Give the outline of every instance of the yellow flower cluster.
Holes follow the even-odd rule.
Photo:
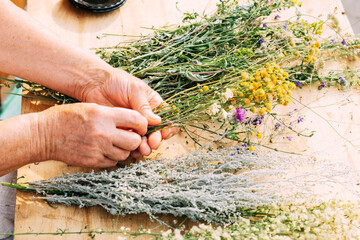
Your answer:
[[[318,54],[320,45],[321,45],[317,40],[315,43],[311,44],[311,45],[308,49],[308,55],[305,59],[305,63],[314,63],[318,60],[317,59],[316,55]]]
[[[273,104],[275,102],[286,106],[290,101],[292,99],[290,97],[292,93],[291,90],[296,88],[296,85],[294,83],[287,81],[289,75],[277,64],[271,64],[267,63],[265,68],[258,69],[254,74],[250,74],[245,72],[241,73],[241,81],[240,85],[234,92],[234,96],[233,105],[240,102],[242,106],[247,107],[254,113],[258,113],[263,115],[267,112],[270,112]]]

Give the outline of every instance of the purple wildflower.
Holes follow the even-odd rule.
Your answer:
[[[198,64],[197,60],[196,62],[195,60],[193,64],[195,65]]]
[[[250,119],[252,125],[257,126],[257,125],[261,125],[264,118],[264,116],[262,115],[258,115],[257,117],[252,120]]]
[[[340,82],[341,85],[345,85],[346,83],[346,82],[344,78],[340,76],[339,78]]]
[[[296,81],[295,83],[297,87],[301,88],[302,87],[302,83],[300,81]]]
[[[265,22],[262,26],[263,28],[267,28],[268,26]]]
[[[344,38],[341,43],[341,44],[346,45],[346,42]]]
[[[293,111],[288,112],[288,115],[291,116],[293,116],[291,115],[298,111],[299,110],[295,108]]]
[[[275,129],[275,131],[280,130],[278,129],[282,126],[281,125],[278,121],[275,125],[274,131]]]
[[[287,25],[283,25],[283,29],[286,31],[288,31]]]
[[[247,143],[245,143],[241,145],[243,146],[241,147],[247,148],[248,147]]]
[[[298,123],[300,123],[304,121],[304,117],[303,116],[299,116],[297,120]]]
[[[264,40],[262,39],[259,40],[259,45],[262,45],[264,42]]]
[[[336,43],[336,40],[334,39],[332,39],[330,40],[332,44]]]
[[[245,120],[246,114],[246,110],[242,109],[241,107],[237,107],[234,111],[234,115],[236,123],[237,122],[241,122],[242,124]]]
[[[281,18],[281,16],[277,14],[274,18],[276,20]]]
[[[321,89],[327,87],[326,83],[323,81],[321,81],[321,83],[318,88]]]
[[[290,141],[292,140],[292,136],[287,136],[289,137],[285,137]]]

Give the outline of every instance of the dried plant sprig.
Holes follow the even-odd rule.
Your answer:
[[[255,154],[240,147],[231,147],[215,151],[196,151],[175,159],[161,159],[134,164],[111,172],[104,171],[96,173],[78,173],[26,184],[2,184],[6,186],[18,188],[19,190],[35,192],[43,196],[36,197],[54,203],[59,203],[65,205],[77,205],[81,207],[100,206],[112,214],[124,215],[129,214],[147,213],[150,217],[161,222],[155,215],[160,214],[171,214],[175,216],[185,216],[194,221],[203,221],[219,225],[237,222],[258,207],[279,202],[317,195],[311,188],[315,184],[323,184],[331,189],[333,185],[339,183],[350,186],[355,186],[356,176],[342,181],[342,176],[348,176],[354,173],[344,163],[339,164],[323,161],[315,161],[311,158],[282,156],[273,152],[263,152]],[[298,171],[304,166],[308,170]]]

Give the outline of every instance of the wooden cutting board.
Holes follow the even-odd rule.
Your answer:
[[[114,45],[123,39],[122,37],[96,39],[103,33],[127,34],[136,35],[150,31],[141,27],[161,26],[179,23],[184,11],[212,12],[215,8],[216,0],[128,0],[124,6],[114,12],[103,14],[92,14],[75,8],[69,4],[67,0],[28,0],[28,12],[43,25],[58,34],[60,38],[84,49]],[[287,109],[302,108],[306,119],[302,126],[317,131],[312,138],[297,138],[290,142],[285,140],[273,146],[294,150],[317,151],[319,155],[339,158],[352,163],[356,168],[360,159],[359,151],[360,139],[356,136],[360,131],[360,115],[359,111],[360,97],[355,90],[341,92],[334,88],[324,90],[320,92],[314,87],[308,87],[294,92],[294,98],[302,102],[299,104],[293,104]],[[158,222],[151,222],[148,216],[144,214],[116,218],[100,208],[96,207],[83,209],[59,206],[55,209],[43,201],[33,200],[31,194],[17,192],[15,232],[56,232],[58,228],[73,231],[79,231],[87,225],[87,229],[97,229],[112,230],[117,226],[128,227],[135,232],[141,224],[145,229],[158,227]],[[25,176],[19,182],[47,179],[66,173],[90,170],[70,166],[54,161],[48,161],[37,164],[28,165],[18,170],[18,176]],[[338,17],[341,27],[346,32],[352,33],[351,27],[345,14],[341,14],[343,8],[340,0],[305,0],[301,10],[314,16],[332,14],[337,6]],[[163,143],[159,150],[151,157],[173,157],[187,152],[194,147],[191,143],[186,143],[184,135],[180,132],[177,136]],[[29,99],[24,99],[22,113],[41,111],[53,105],[51,102]],[[68,235],[64,236],[16,236],[15,240],[34,239],[89,239],[88,235]],[[118,239],[113,235],[98,235],[95,239]],[[173,224],[173,218],[169,216],[162,216],[163,221]],[[333,65],[338,68],[341,63],[337,63]],[[188,227],[193,223],[187,222]],[[312,108],[306,108],[303,104]],[[157,231],[165,229],[161,227]],[[285,15],[281,16],[286,19]]]

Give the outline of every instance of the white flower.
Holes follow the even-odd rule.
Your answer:
[[[168,237],[170,233],[171,235],[172,231],[171,229],[167,230],[166,232],[162,232],[162,237]]]
[[[221,107],[218,103],[215,103],[210,106],[209,114],[211,115],[215,115],[219,112]]]
[[[183,235],[182,237],[181,233],[179,229],[175,229],[174,232],[174,240],[183,240]]]
[[[221,109],[222,115],[225,120],[229,119],[228,118],[228,112],[227,112],[223,109]]]
[[[222,96],[221,101],[224,102],[225,102],[234,97],[232,90],[228,88],[227,87],[224,93],[222,93]]]

